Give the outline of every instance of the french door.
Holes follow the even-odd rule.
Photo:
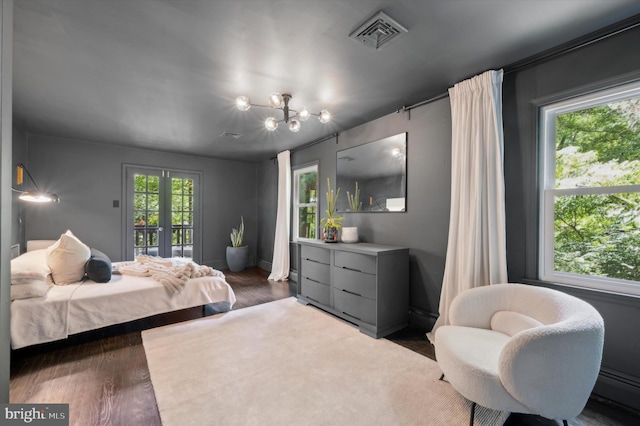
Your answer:
[[[127,259],[131,260],[141,254],[165,257],[183,257],[190,258],[197,262],[201,262],[200,201],[200,173],[125,165],[125,190],[126,196],[124,250]]]

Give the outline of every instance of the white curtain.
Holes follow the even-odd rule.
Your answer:
[[[502,89],[503,71],[489,71],[459,83],[449,89],[452,117],[452,169],[450,222],[444,275],[439,306],[439,317],[432,331],[427,334],[430,341],[435,343],[434,334],[438,326],[449,324],[448,312],[451,302],[457,294],[467,289],[491,284],[507,282],[503,160]]]
[[[279,172],[278,183],[277,216],[276,221],[274,249],[272,264],[272,270],[268,278],[270,280],[282,281],[288,278],[290,266],[289,241],[290,217],[291,170],[290,161],[290,151],[286,150],[277,155]]]

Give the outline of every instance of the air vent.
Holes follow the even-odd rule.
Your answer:
[[[243,135],[240,133],[225,130],[218,136],[223,137],[231,137],[237,140],[238,139],[242,137]]]
[[[380,11],[351,33],[349,37],[354,39],[367,46],[375,50],[379,50],[388,44],[393,40],[402,34],[408,32],[408,30],[384,13]]]

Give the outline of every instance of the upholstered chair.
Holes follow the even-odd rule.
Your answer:
[[[562,419],[564,423],[578,415],[584,408],[598,376],[602,355],[604,335],[604,323],[598,312],[588,303],[562,292],[546,288],[520,284],[496,284],[464,291],[455,298],[450,308],[450,324],[436,329],[435,340],[436,357],[445,378],[460,394],[472,402],[471,425],[476,404],[499,411],[534,414],[551,419]]]

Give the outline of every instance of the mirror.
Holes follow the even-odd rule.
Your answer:
[[[337,152],[337,179],[336,187],[340,188],[340,195],[336,205],[337,212],[406,212],[406,163],[407,133],[392,136]]]

